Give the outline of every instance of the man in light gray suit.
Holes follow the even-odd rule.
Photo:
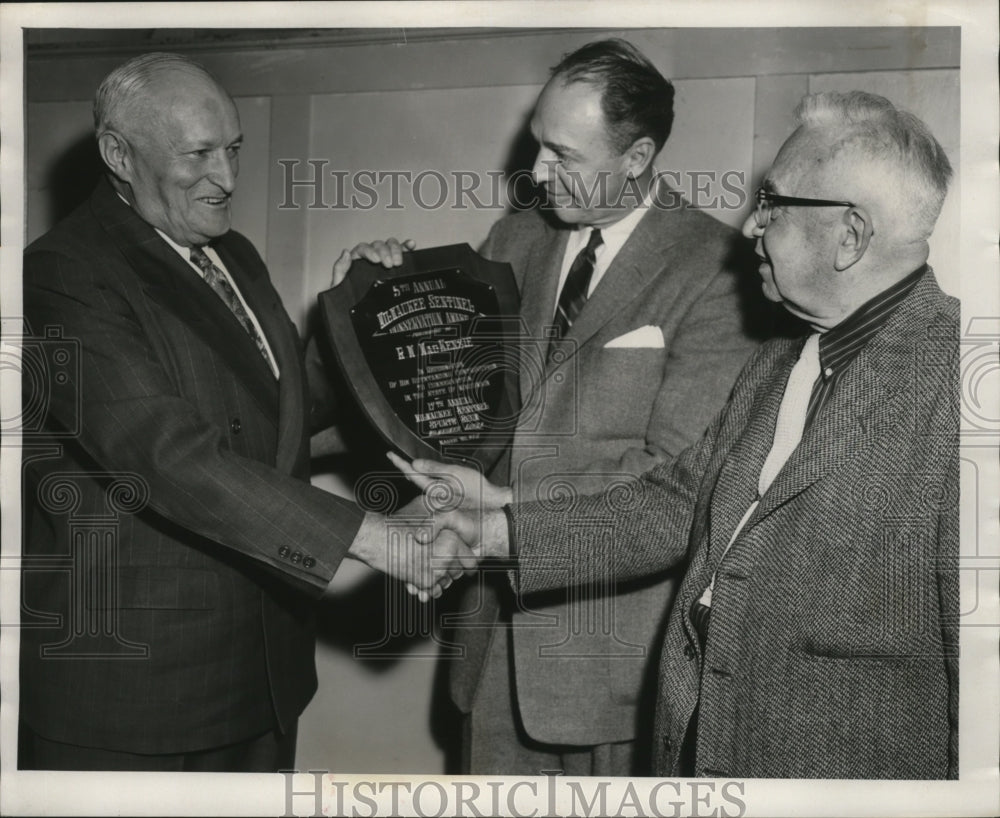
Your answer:
[[[644,55],[622,40],[592,42],[564,58],[539,96],[530,126],[539,147],[533,173],[548,195],[544,207],[502,218],[492,229],[481,252],[489,258],[510,263],[520,289],[522,317],[539,353],[523,359],[520,373],[522,410],[509,455],[489,475],[520,502],[564,493],[585,494],[626,481],[673,457],[695,440],[724,401],[739,370],[755,346],[748,331],[732,254],[737,232],[692,207],[658,179],[652,162],[668,138],[673,118],[673,88]],[[635,752],[645,672],[672,595],[673,578],[667,573],[610,594],[597,586],[574,598],[558,592],[517,605],[502,574],[487,572],[467,586],[457,615],[457,641],[466,652],[451,665],[451,695],[465,717],[465,768],[471,773],[528,775],[557,770],[572,775],[624,775],[642,773],[646,766]]]

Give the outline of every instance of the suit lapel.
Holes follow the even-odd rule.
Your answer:
[[[524,276],[521,313],[529,332],[539,338],[546,328],[551,326],[556,304],[557,295],[556,290],[570,230],[559,230],[546,226],[547,236],[545,241],[536,243],[531,252]]]
[[[928,287],[919,285],[919,289],[890,316],[885,326],[858,355],[842,376],[833,395],[775,480],[748,523],[747,528],[758,523],[797,495],[859,455],[887,433],[892,426],[906,421],[908,406],[914,402],[913,390],[917,381],[914,369],[917,363],[916,333],[927,330],[923,326],[929,314],[927,299]]]
[[[571,356],[631,303],[640,298],[652,281],[660,276],[669,275],[672,268],[671,251],[676,242],[687,233],[682,224],[686,218],[686,204],[679,210],[670,210],[655,206],[650,206],[614,259],[565,337],[575,343],[568,345],[567,354]]]
[[[105,180],[94,197],[94,211],[142,283],[147,294],[167,309],[216,352],[269,415],[273,413],[277,396],[274,378],[252,340],[219,297],[177,253],[115,193]],[[242,292],[253,287],[244,285],[247,280],[238,270],[229,269]]]
[[[890,427],[897,410],[891,392],[879,378],[880,367],[872,366],[873,349],[869,347],[861,352],[839,383],[833,396],[781,470],[748,524],[747,529],[762,520],[813,484],[839,468],[849,459],[859,455]]]
[[[568,361],[603,327],[643,294],[651,281],[669,270],[669,250],[683,232],[676,229],[679,213],[651,206],[625,242],[566,335],[563,346],[566,356],[560,364],[543,360],[541,379],[535,375],[536,367],[529,362],[522,362],[521,392],[523,405],[527,404],[542,382]],[[547,227],[551,238],[530,255],[522,292],[522,313],[532,340],[546,337],[544,331],[551,326],[558,296],[557,288],[570,230]],[[547,345],[540,344],[543,359],[547,352]],[[523,355],[534,355],[534,343],[531,350],[525,349]]]
[[[650,207],[619,251],[577,318],[567,332],[566,338],[575,341],[575,349],[579,348],[642,293],[650,282],[662,273],[667,264],[666,251],[674,241],[668,222],[670,214],[655,207]]]
[[[218,244],[217,250],[229,271],[239,270],[234,275],[248,305],[254,313],[267,339],[279,369],[278,400],[279,435],[276,466],[286,471],[292,471],[304,430],[305,416],[302,406],[308,406],[309,398],[302,375],[297,338],[293,335],[284,309],[272,287],[264,287],[265,272],[259,260],[244,258],[224,236]],[[273,385],[274,380],[268,369],[269,381]]]
[[[535,244],[528,259],[522,286],[521,301],[521,312],[528,334],[528,343],[522,349],[521,376],[520,381],[522,405],[526,405],[534,391],[541,385],[537,372],[545,369],[545,359],[548,349],[548,336],[545,331],[551,327],[557,296],[556,291],[569,234],[568,230],[556,229],[546,226],[547,240]],[[539,354],[541,359],[541,369],[539,369]]]
[[[710,514],[709,561],[713,564],[724,552],[729,540],[743,516],[756,498],[760,472],[772,445],[777,418],[786,383],[802,349],[804,341],[795,344],[775,361],[770,373],[757,388],[749,413],[749,421],[737,442],[727,455],[714,488]]]

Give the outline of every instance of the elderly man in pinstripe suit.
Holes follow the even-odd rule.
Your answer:
[[[57,339],[71,353],[40,387],[46,390],[48,443],[26,458],[20,766],[39,769],[272,771],[293,766],[297,718],[315,691],[313,603],[347,556],[387,569],[386,543],[378,518],[308,484],[309,391],[300,340],[251,242],[229,228],[242,134],[234,102],[203,68],[177,55],[149,54],[130,61],[105,78],[94,101],[98,147],[109,172],[86,204],[26,250],[24,272],[25,315],[44,343]],[[400,578],[428,585],[425,562],[392,559]],[[454,539],[450,553],[456,574],[469,553]],[[102,534],[91,536],[114,511],[120,512]]]
[[[942,293],[927,262],[928,243],[952,174],[948,158],[922,122],[875,95],[855,92],[807,96],[798,110],[800,125],[781,149],[743,229],[755,242],[764,294],[809,323],[808,338],[770,341],[751,357],[726,404],[699,441],[672,463],[652,468],[626,492],[511,505],[475,516],[459,509],[438,519],[488,555],[514,559],[510,580],[523,597],[552,587],[626,581],[684,562],[687,566],[664,635],[652,750],[657,774],[727,777],[939,779],[958,777],[958,301]],[[422,485],[440,465],[416,461],[411,476]]]

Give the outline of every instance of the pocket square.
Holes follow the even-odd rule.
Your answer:
[[[605,344],[605,348],[664,348],[664,342],[662,333],[659,327],[651,325],[645,325],[615,338]]]

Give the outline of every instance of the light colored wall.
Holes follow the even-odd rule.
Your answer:
[[[380,169],[411,173],[414,185],[400,184],[398,201],[393,196],[388,179],[375,186],[381,195],[372,210],[308,209],[306,236],[306,301],[329,280],[329,268],[340,251],[362,239],[386,236],[413,237],[423,247],[466,242],[477,248],[506,206],[507,197],[495,197],[487,174],[505,169],[509,149],[528,119],[534,102],[541,85],[387,91],[313,96],[310,158],[331,160],[326,170]],[[681,189],[687,192],[699,182],[686,171],[699,170],[720,174],[731,169],[748,179],[751,173],[753,126],[753,78],[729,78],[677,81],[675,130],[656,163],[658,170],[681,170]],[[467,172],[484,181],[473,190],[486,209],[471,207],[472,197],[463,193],[455,172]],[[330,179],[323,189],[325,202],[334,205],[347,202]],[[714,215],[732,224],[739,224],[746,212],[709,208]],[[314,202],[314,189],[297,189],[296,198],[303,206]],[[302,159],[297,178],[311,178],[313,171]],[[360,204],[367,206],[370,196],[359,193]],[[447,195],[442,196],[442,178],[448,184]],[[705,201],[716,198],[714,185]],[[446,203],[432,209],[443,197]]]
[[[791,109],[807,91],[858,88],[882,93],[926,120],[958,168],[958,32],[953,29],[692,29],[624,31],[408,31],[405,43],[389,32],[332,32],[324,36],[218,47],[171,45],[204,62],[236,97],[246,137],[233,223],[261,249],[289,312],[301,327],[317,291],[326,288],[333,259],[342,248],[363,239],[387,235],[412,236],[423,246],[464,241],[477,246],[501,210],[420,210],[404,197],[402,210],[389,209],[384,200],[371,210],[310,210],[308,191],[295,194],[301,206],[281,210],[285,178],[279,160],[329,159],[328,170],[491,171],[502,169],[548,70],[562,54],[589,40],[617,33],[633,41],[676,83],[676,120],[673,135],[656,163],[659,169],[743,172],[751,192],[792,127]],[[350,635],[367,632],[356,620],[386,607],[382,582],[357,564],[345,564],[323,606],[323,626],[348,637],[322,640],[316,656],[321,689],[300,721],[299,768],[348,771],[434,773],[444,771],[444,750],[433,736],[431,699],[437,646],[428,639],[407,641],[399,657],[356,660]],[[89,131],[89,99],[104,73],[144,47],[129,49],[118,32],[114,49],[60,47],[28,55],[28,238],[37,237],[51,225],[46,175],[54,162]],[[958,293],[957,194],[951,193],[933,244],[932,261],[946,290]],[[721,220],[738,225],[748,210],[713,210]],[[318,484],[342,491],[335,475],[319,475]]]

